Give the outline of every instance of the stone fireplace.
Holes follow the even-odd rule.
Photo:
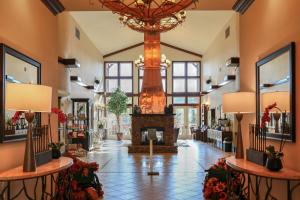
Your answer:
[[[145,153],[149,152],[149,150],[148,129],[156,129],[157,141],[154,141],[154,147],[153,149],[154,153],[177,153],[177,145],[174,144],[174,114],[133,114],[132,117],[132,144],[128,148],[128,153]]]

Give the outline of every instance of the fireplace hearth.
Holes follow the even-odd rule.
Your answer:
[[[128,148],[128,153],[145,153],[149,152],[148,129],[156,129],[157,140],[154,143],[154,153],[177,153],[177,145],[174,144],[175,139],[174,134],[174,114],[132,114],[132,144]]]

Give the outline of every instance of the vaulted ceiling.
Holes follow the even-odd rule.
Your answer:
[[[65,7],[67,11],[93,11],[106,10],[101,5],[99,1],[100,0],[60,0]],[[236,0],[198,0],[198,3],[195,4],[198,6],[192,6],[188,9],[205,10],[231,10]]]
[[[173,30],[162,34],[161,37],[161,41],[191,51],[198,53],[203,54],[213,41],[216,36],[235,13],[232,11],[188,11],[186,21],[181,25]],[[143,34],[132,30],[127,27],[124,27],[119,21],[117,15],[109,11],[80,11],[76,12],[71,12],[71,14],[90,39],[103,55],[139,43],[143,41]],[[223,3],[230,0],[222,0]],[[75,2],[81,2],[79,1],[71,0]]]

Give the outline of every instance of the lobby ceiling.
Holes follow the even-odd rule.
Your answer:
[[[205,52],[217,35],[231,18],[236,14],[232,11],[187,11],[187,19],[183,24],[172,30],[161,35],[161,41],[181,48],[201,54],[205,53]],[[78,12],[71,12],[71,14],[75,20],[97,48],[104,55],[127,47],[144,41],[143,34],[132,30],[127,27],[125,27],[118,21],[118,15],[114,14],[110,11],[80,11]],[[228,0],[222,0],[223,3]]]
[[[106,9],[102,7],[98,0],[60,0],[65,7],[67,11],[93,11],[106,10]],[[190,7],[190,9],[203,10],[231,10],[236,0],[198,0],[197,7],[194,6],[194,5]]]

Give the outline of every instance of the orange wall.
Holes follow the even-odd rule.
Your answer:
[[[240,16],[240,45],[241,67],[240,71],[241,75],[241,90],[248,90],[255,91],[255,62],[264,56],[292,41],[296,41],[296,77],[300,77],[300,28],[300,11],[299,13],[300,4],[300,0],[287,0],[283,1],[279,0],[262,0],[264,1],[257,0],[245,14]],[[295,169],[300,170],[300,156],[297,155],[300,151],[300,108],[297,104],[296,109],[297,124],[296,131],[296,143],[287,143],[284,149],[285,156],[284,157],[284,165]],[[299,102],[300,94],[300,79],[296,78],[296,103]],[[245,142],[248,142],[246,135],[248,131],[245,124],[244,134]],[[248,117],[252,121],[255,117]]]
[[[61,67],[58,66],[57,61],[57,20],[40,1],[16,1],[7,0],[1,1],[0,12],[0,43],[4,43],[38,61],[42,64],[42,84],[52,86],[53,88],[53,96],[52,107],[57,107],[57,89],[61,88],[59,80],[65,77],[61,77]],[[22,164],[23,160],[24,142],[13,142],[15,143],[0,144],[0,158],[5,158],[5,161],[2,161],[0,165],[0,171]],[[53,127],[52,130],[57,130],[57,122],[56,116],[53,116],[52,123]],[[46,123],[46,118],[44,115],[42,121]],[[58,136],[55,132],[54,136]]]

